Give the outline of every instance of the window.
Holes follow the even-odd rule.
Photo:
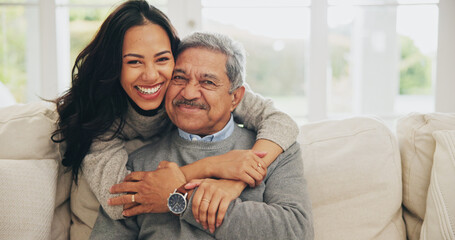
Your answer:
[[[36,39],[39,27],[38,23],[38,7],[32,2],[18,1],[7,3],[2,1],[0,4],[0,86],[2,88],[0,98],[0,107],[19,102],[25,102],[33,98],[32,94],[34,88],[39,87],[33,80],[39,70],[35,63],[39,61],[38,52],[39,45]]]
[[[330,61],[329,105],[329,115],[339,115],[357,113],[367,113],[376,114],[387,117],[407,113],[412,111],[427,112],[434,111],[434,76],[436,60],[437,42],[437,29],[438,9],[435,4],[415,4],[411,5],[380,4],[376,5],[334,5],[329,7],[328,14]],[[338,4],[346,1],[330,1]]]
[[[195,30],[207,30],[223,32],[243,43],[248,53],[247,66],[247,81],[254,91],[273,99],[277,107],[293,116],[299,122],[341,117],[362,114],[372,114],[392,120],[408,112],[455,111],[454,81],[455,69],[451,65],[455,49],[455,31],[453,27],[455,4],[452,0],[242,0],[148,0],[167,14],[182,37]],[[121,2],[117,0],[0,0],[0,103],[10,104],[12,95],[16,102],[31,102],[41,97],[52,99],[68,88],[75,57],[90,40],[102,22],[113,8]]]
[[[277,107],[297,118],[304,118],[307,114],[307,100],[305,96],[305,86],[308,56],[309,24],[309,4],[304,1],[277,1],[265,3],[261,1],[202,1],[202,29],[210,31],[219,31],[232,37],[243,44],[247,52],[247,74],[246,81],[254,91],[273,99]],[[292,23],[299,23],[298,25]]]

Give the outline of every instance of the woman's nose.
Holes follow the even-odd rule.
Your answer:
[[[151,81],[153,82],[157,80],[159,76],[159,73],[156,67],[152,64],[146,66],[142,75],[143,80],[147,81]]]

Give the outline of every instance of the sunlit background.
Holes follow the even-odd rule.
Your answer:
[[[255,92],[273,99],[277,107],[290,114],[299,122],[304,122],[364,114],[375,115],[387,121],[391,121],[410,112],[454,111],[454,99],[443,95],[449,86],[455,90],[455,79],[450,76],[437,75],[438,59],[438,39],[448,34],[454,34],[454,29],[440,29],[441,20],[455,22],[454,16],[441,18],[440,14],[453,15],[450,11],[442,11],[443,3],[455,10],[452,0],[286,0],[150,0],[149,2],[168,14],[182,37],[195,30],[207,30],[225,33],[243,43],[248,53],[247,68],[247,82]],[[41,97],[52,98],[60,94],[70,86],[70,72],[76,56],[91,39],[103,20],[122,1],[104,0],[0,0],[0,107],[12,104],[36,101]],[[438,96],[443,96],[442,100],[436,101]],[[452,23],[441,25],[453,27]]]

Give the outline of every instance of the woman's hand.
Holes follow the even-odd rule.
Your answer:
[[[167,199],[172,192],[186,182],[185,176],[183,174],[176,163],[163,161],[159,163],[158,170],[146,172],[133,172],[126,176],[123,183],[114,185],[110,190],[111,193],[129,193],[125,195],[109,199],[108,202],[109,205],[124,205],[123,215],[128,217],[145,213],[159,213],[168,212]]]
[[[199,187],[197,191],[193,192],[192,209],[193,215],[196,221],[202,225],[205,230],[208,227],[211,233],[214,233],[215,229],[222,224],[225,214],[229,206],[230,202],[240,196],[240,195],[246,186],[246,184],[240,181],[226,180],[222,179],[218,180],[212,179],[195,179],[185,185],[185,189],[190,190]]]
[[[209,171],[210,177],[213,177],[223,179],[239,180],[247,184],[251,187],[254,187],[260,184],[266,175],[267,171],[267,166],[264,162],[262,158],[268,154],[264,152],[255,152],[251,150],[233,150],[229,152],[222,155],[210,157]]]

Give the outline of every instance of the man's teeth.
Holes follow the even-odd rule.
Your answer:
[[[151,88],[146,88],[138,86],[135,86],[135,88],[141,92],[143,94],[153,94],[155,93],[160,89],[161,85],[158,85],[158,86]]]

